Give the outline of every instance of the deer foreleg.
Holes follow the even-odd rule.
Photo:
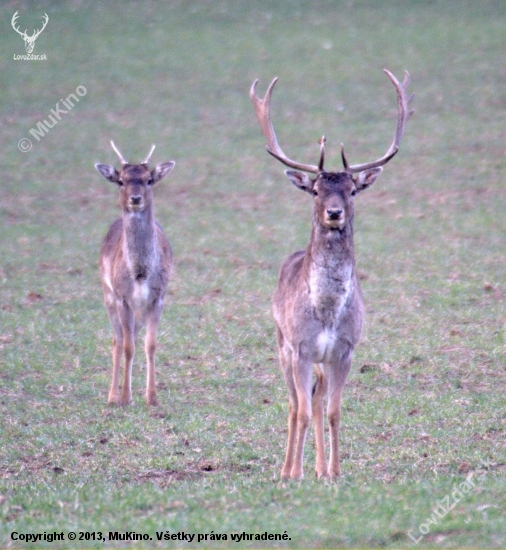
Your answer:
[[[327,379],[323,370],[323,365],[315,364],[316,383],[313,389],[312,403],[316,451],[316,466],[315,471],[318,478],[328,476],[327,468],[328,469],[325,453],[324,430],[324,401],[327,391]]]
[[[121,359],[123,352],[123,332],[121,324],[115,302],[114,297],[112,293],[105,293],[105,299],[106,307],[114,333],[113,337],[112,356],[113,367],[112,370],[112,379],[108,399],[108,403],[114,405],[119,404],[119,374],[121,366]]]
[[[329,425],[330,443],[330,458],[328,470],[328,474],[332,479],[340,475],[339,442],[338,442],[341,411],[341,399],[347,375],[351,365],[351,354],[345,358],[337,365],[332,365],[329,370],[329,395],[327,412],[327,416]]]
[[[330,443],[330,459],[328,471],[328,475],[332,478],[340,476],[339,442],[338,441],[340,419],[341,413],[340,409],[341,401],[341,392],[337,391],[332,395],[331,402],[329,399],[329,406],[327,415],[329,423]]]
[[[119,404],[124,405],[130,404],[132,400],[131,385],[131,380],[133,360],[135,351],[135,325],[133,313],[128,306],[123,305],[119,312],[121,320],[121,324],[123,332],[123,349],[125,365],[124,366],[124,373]]]
[[[108,401],[109,404],[119,404],[119,375],[121,363],[121,357],[123,353],[123,340],[122,333],[119,335],[116,333],[113,338],[113,349],[112,353],[113,359],[113,364],[112,377]]]
[[[154,310],[149,313],[147,318],[145,344],[145,350],[147,365],[146,401],[148,405],[154,406],[158,404],[156,393],[155,368],[155,359],[157,340],[157,330],[161,315],[163,303],[160,303],[155,306]]]
[[[307,433],[311,420],[311,363],[298,357],[293,359],[293,375],[297,396],[297,423],[296,427],[297,435],[294,462],[291,469],[290,478],[298,480],[302,479],[303,475],[303,459],[304,449]]]

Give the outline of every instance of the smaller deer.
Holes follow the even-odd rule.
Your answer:
[[[344,170],[339,172],[324,172],[324,158],[325,136],[320,140],[321,146],[319,165],[302,164],[289,159],[279,146],[270,118],[270,101],[276,78],[272,82],[262,100],[256,94],[257,79],[252,85],[250,95],[260,127],[267,141],[267,151],[284,164],[299,171],[287,170],[285,174],[295,186],[314,197],[311,238],[306,250],[297,252],[288,257],[281,267],[278,286],[273,301],[273,312],[276,325],[280,365],[289,391],[288,439],[285,459],[281,474],[282,479],[301,479],[303,475],[303,454],[307,432],[313,411],[316,448],[316,477],[340,476],[338,441],[342,393],[362,327],[364,306],[355,261],[353,234],[354,204],[355,196],[372,185],[381,173],[383,167],[397,152],[408,119],[413,112],[407,108],[414,95],[407,97],[409,75],[406,71],[402,85],[390,72],[385,71],[397,90],[398,106],[397,128],[393,142],[385,155],[374,162],[349,166],[342,147],[341,151]],[[330,436],[330,460],[327,466],[324,438],[324,398],[328,396],[327,413]],[[311,364],[315,364],[316,382],[312,389]],[[314,181],[303,171],[316,174]]]
[[[153,204],[153,188],[155,184],[169,174],[176,164],[172,161],[159,164],[152,170],[148,170],[148,162],[156,146],[154,144],[146,159],[140,164],[128,164],[111,140],[112,148],[120,158],[121,168],[119,172],[111,165],[97,163],[95,167],[100,174],[109,181],[116,183],[119,187],[122,216],[111,225],[102,245],[100,253],[100,271],[105,304],[114,333],[113,340],[113,371],[108,403],[126,405],[131,403],[131,375],[136,340],[140,329],[146,324],[145,350],[147,365],[146,401],[148,405],[156,405],[155,364],[156,336],[173,263],[172,249],[161,227],[154,219]],[[122,389],[119,394],[119,373],[122,353],[125,361]]]

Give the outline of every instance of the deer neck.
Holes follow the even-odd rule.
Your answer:
[[[152,207],[140,212],[123,211],[124,241],[124,251],[128,266],[134,278],[139,281],[146,279],[149,275],[157,261],[158,257],[156,242],[156,227]]]
[[[306,279],[311,301],[316,317],[321,319],[325,325],[334,326],[352,295],[356,286],[355,262],[353,240],[353,226],[350,222],[342,231],[326,229],[319,224],[314,223],[310,242],[304,259]]]

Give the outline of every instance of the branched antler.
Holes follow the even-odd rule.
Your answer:
[[[325,154],[324,148],[326,140],[324,136],[319,141],[321,145],[320,152],[320,159],[318,165],[303,164],[292,160],[285,155],[278,143],[270,118],[270,102],[274,86],[278,78],[274,78],[266,92],[264,98],[260,99],[256,93],[256,87],[258,80],[254,81],[250,91],[250,95],[260,127],[267,141],[267,151],[273,156],[289,167],[317,174],[323,171]],[[384,71],[395,86],[397,92],[398,108],[398,118],[396,131],[392,144],[384,156],[372,162],[354,165],[349,165],[344,152],[344,146],[341,144],[341,154],[345,172],[356,173],[365,170],[385,165],[398,151],[401,140],[404,134],[407,121],[415,110],[409,110],[409,106],[415,95],[407,96],[407,91],[410,81],[409,73],[405,71],[404,81],[400,84],[393,74],[385,69]]]
[[[16,11],[12,18],[11,23],[12,28],[25,39],[27,38],[26,31],[25,29],[25,32],[21,32],[15,25],[18,18],[18,11]]]
[[[273,89],[278,79],[276,76],[271,83],[263,99],[259,98],[256,93],[256,86],[259,79],[255,80],[250,90],[250,95],[261,130],[267,140],[267,151],[273,156],[289,167],[317,174],[320,170],[318,166],[299,163],[288,158],[284,153],[278,143],[270,118],[270,101]]]
[[[30,40],[35,41],[35,40],[40,34],[43,31],[47,24],[49,19],[48,15],[45,12],[43,20],[43,25],[41,29],[39,30],[34,30],[34,34],[30,37]]]
[[[17,20],[19,16],[17,11],[16,11],[11,21],[11,24],[14,30],[20,34],[24,40],[36,41],[35,40],[45,28],[48,22],[49,18],[45,12],[43,19],[43,25],[40,30],[34,29],[33,35],[29,36],[27,34],[27,29],[22,33],[15,25]]]
[[[407,95],[407,91],[410,81],[409,71],[405,71],[404,80],[401,84],[392,73],[385,69],[384,71],[395,86],[397,92],[398,108],[398,118],[396,130],[391,146],[383,157],[372,162],[354,165],[348,165],[344,152],[344,146],[342,146],[342,157],[345,170],[351,173],[356,173],[365,170],[385,165],[398,152],[400,143],[405,132],[406,124],[411,115],[414,113],[414,110],[409,110],[409,105],[413,99],[415,94]]]

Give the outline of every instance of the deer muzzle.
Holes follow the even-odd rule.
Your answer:
[[[328,208],[325,212],[325,224],[328,228],[333,229],[337,229],[342,230],[345,225],[345,216],[343,208]]]
[[[140,211],[144,208],[144,204],[143,197],[139,195],[132,195],[129,197],[129,201],[128,205],[130,210],[136,212]]]

